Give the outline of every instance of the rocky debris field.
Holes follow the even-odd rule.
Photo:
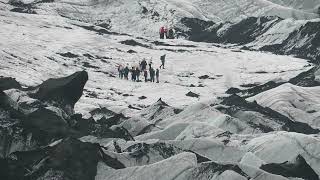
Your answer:
[[[260,102],[260,95],[264,97],[273,94],[268,92],[277,90],[280,94],[272,97],[276,99],[283,91],[283,97],[288,91],[279,90],[290,86],[292,91],[294,86],[288,83],[260,93],[247,99],[235,94],[221,99],[219,103],[213,104],[198,103],[182,109],[175,108],[160,100],[131,117],[116,113],[106,108],[98,108],[91,111],[90,119],[84,119],[81,114],[74,114],[74,106],[81,96],[88,77],[87,71],[80,71],[69,76],[56,79],[50,79],[35,87],[21,88],[20,84],[12,78],[1,78],[1,127],[0,131],[1,135],[1,177],[7,179],[145,179],[278,179],[298,178],[314,180],[319,179],[319,126],[312,121],[298,122],[291,116],[285,116],[284,109],[278,113],[275,104],[269,108],[267,104]],[[319,87],[298,87],[305,93],[298,102],[311,101],[305,92],[318,88]],[[293,79],[303,80],[300,75]],[[297,106],[292,111],[301,111]],[[299,89],[291,92],[300,93]],[[246,90],[253,91],[256,87]],[[284,99],[283,103],[291,99]],[[312,101],[318,100],[312,97]]]

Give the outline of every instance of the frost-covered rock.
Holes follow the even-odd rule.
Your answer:
[[[196,157],[193,153],[181,153],[181,154],[165,160],[147,166],[143,166],[131,167],[119,170],[115,170],[110,168],[103,164],[99,163],[98,166],[97,174],[95,179],[98,180],[111,179],[115,179],[140,180],[144,180],[150,179],[159,180],[184,179],[184,175],[185,171],[196,166],[197,162]]]
[[[266,91],[248,99],[250,101],[255,101],[259,104],[265,107],[268,107],[278,112],[279,112],[295,121],[303,122],[315,127],[320,127],[319,114],[320,108],[319,106],[320,98],[318,94],[319,87],[303,87],[297,86],[287,83],[276,88]]]
[[[249,151],[253,153],[262,160],[267,163],[282,163],[286,161],[290,161],[294,159],[299,155],[301,155],[315,172],[320,176],[319,167],[319,152],[318,148],[320,145],[319,137],[315,137],[301,134],[293,133],[277,132],[279,133],[269,134],[255,138],[249,141],[244,147]]]
[[[242,158],[240,162],[242,164],[243,164],[254,167],[259,167],[263,164],[265,163],[259,158],[257,156],[250,152],[249,152],[245,154]]]
[[[228,114],[235,118],[245,121],[248,126],[258,130],[264,132],[278,131],[283,130],[291,132],[297,132],[307,134],[316,134],[320,132],[320,130],[311,126],[304,122],[293,121],[289,118],[267,107],[263,107],[258,104],[254,101],[255,102],[249,102],[242,98],[236,95],[232,95],[223,100],[222,104],[227,105],[227,107],[219,107],[219,110]]]

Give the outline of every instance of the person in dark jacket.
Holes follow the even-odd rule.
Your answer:
[[[155,71],[152,67],[150,70],[150,78],[151,82],[155,82]]]
[[[129,70],[130,72],[128,65],[124,68],[123,72],[124,70],[124,76],[126,80],[128,80]]]
[[[146,69],[147,67],[147,63],[145,59],[143,59],[143,61],[141,63],[141,71],[147,70]]]
[[[149,64],[149,71],[150,71],[152,67],[152,62],[153,64],[152,60],[150,60],[148,66]]]
[[[132,81],[136,81],[136,71],[134,67],[132,67],[131,72],[131,79]]]
[[[122,80],[124,77],[124,68],[122,67],[120,71],[121,74],[120,77]]]
[[[159,83],[159,69],[157,67],[156,72],[156,83]]]
[[[171,27],[168,31],[167,36],[168,39],[174,39],[174,31]]]
[[[165,62],[166,54],[165,54],[160,57],[161,63],[160,70],[162,66],[163,69],[165,69],[164,66],[165,66]]]
[[[140,79],[140,70],[137,66],[136,68],[136,81],[139,82],[140,81],[139,77]]]
[[[148,80],[147,77],[148,79],[148,73],[146,69],[145,68],[144,73],[145,82],[149,81]]]
[[[121,73],[122,69],[122,67],[119,63],[118,68],[119,78],[121,78],[122,72]]]

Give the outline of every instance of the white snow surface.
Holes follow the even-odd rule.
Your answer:
[[[0,21],[1,27],[0,36],[1,76],[14,77],[25,86],[34,86],[50,78],[66,76],[80,70],[86,70],[89,74],[89,80],[85,88],[85,94],[76,105],[75,111],[85,114],[90,110],[99,106],[106,107],[119,112],[125,109],[130,105],[138,107],[145,107],[155,102],[160,98],[169,104],[176,107],[183,107],[199,101],[207,101],[223,95],[226,90],[231,87],[238,87],[244,84],[260,84],[272,80],[287,80],[308,69],[306,61],[288,56],[279,56],[267,53],[244,51],[236,52],[232,50],[215,47],[214,45],[202,43],[195,43],[182,40],[166,41],[175,46],[156,46],[149,40],[136,39],[134,40],[151,47],[145,48],[137,46],[120,45],[119,41],[134,39],[135,38],[124,35],[99,35],[94,32],[86,30],[75,25],[81,23],[52,15],[34,15],[14,13],[6,11],[0,11]],[[124,64],[135,65],[144,58],[151,59],[156,67],[160,65],[159,57],[163,54],[167,54],[166,69],[160,71],[160,84],[146,83],[137,83],[108,76],[109,74],[117,76],[117,64]],[[78,58],[67,58],[58,54],[68,52],[78,55]],[[194,98],[184,95],[190,91],[200,94],[200,98]],[[198,76],[208,75],[210,79],[199,79]],[[137,52],[135,55],[126,52],[131,49]],[[148,99],[138,100],[139,96],[146,96]],[[90,59],[84,55],[89,54],[95,58]],[[202,85],[205,87],[188,87],[192,84],[196,86]],[[181,47],[184,45],[193,45],[197,47]],[[95,93],[97,97],[90,97],[91,92]],[[90,67],[85,67],[83,63],[89,63]],[[126,93],[130,96],[122,96]],[[183,50],[177,52],[173,50]]]

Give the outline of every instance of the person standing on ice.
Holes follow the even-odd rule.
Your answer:
[[[173,28],[169,28],[167,35],[167,39],[174,39],[174,32]]]
[[[165,28],[166,27],[162,26],[159,31],[160,37],[160,39],[164,39],[165,35]]]
[[[163,69],[166,69],[164,68],[165,62],[166,54],[165,54],[160,57],[161,63],[160,70],[162,66]]]
[[[122,66],[123,65],[119,64],[118,67],[119,78],[123,79],[122,78]]]
[[[156,71],[155,76],[156,74],[156,83],[159,83],[159,69],[157,67]]]
[[[129,70],[130,72],[128,65],[127,63],[127,65],[124,69],[124,71],[123,69],[125,79],[128,80]]]
[[[123,79],[124,77],[124,68],[125,67],[121,66],[120,73],[120,78]]]
[[[147,63],[145,58],[144,58],[141,63],[141,71],[147,70],[146,69],[147,67]]]
[[[147,77],[148,79],[148,73],[146,69],[145,68],[144,73],[145,82],[149,81],[148,80]]]
[[[121,78],[121,64],[119,64],[118,67],[119,78]]]
[[[164,28],[164,33],[165,39],[168,39],[167,32],[168,34],[168,30],[165,26]]]
[[[131,70],[131,79],[132,81],[136,81],[136,70],[133,66]]]
[[[151,67],[150,71],[149,69],[150,73],[150,78],[151,82],[155,82],[155,70]]]
[[[150,59],[149,64],[149,72],[152,67],[152,62],[153,64],[152,59]]]
[[[136,68],[136,81],[139,82],[140,81],[139,77],[140,79],[140,70],[137,66]]]

